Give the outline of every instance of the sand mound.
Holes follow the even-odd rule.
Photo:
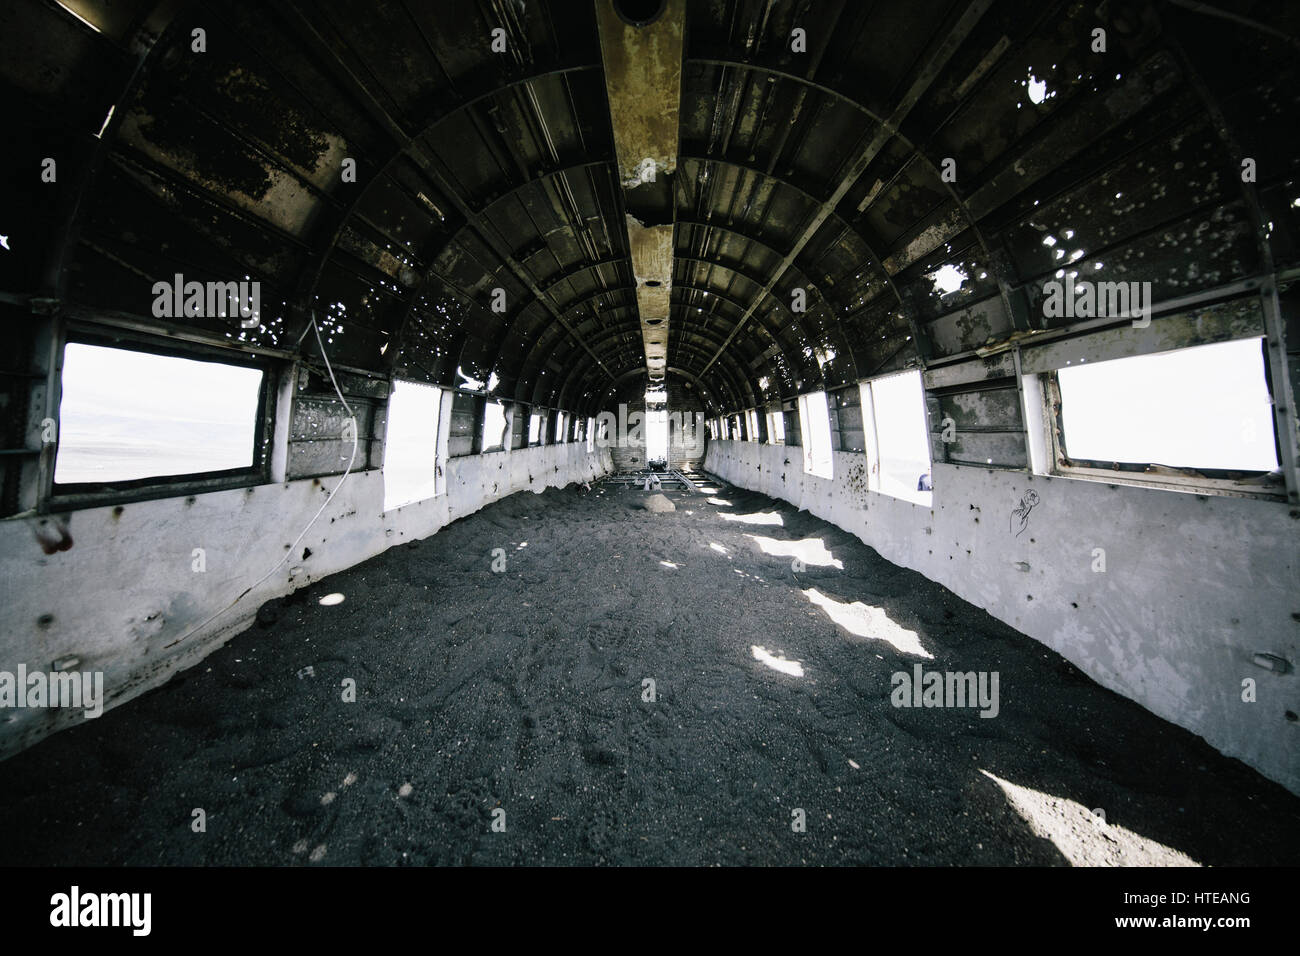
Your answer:
[[[676,511],[675,506],[672,501],[662,494],[653,494],[644,499],[641,505],[644,509],[654,513],[666,513]]]

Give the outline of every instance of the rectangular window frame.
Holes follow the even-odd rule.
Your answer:
[[[1041,418],[1049,455],[1048,475],[1058,477],[1187,493],[1265,500],[1285,501],[1287,497],[1284,481],[1272,487],[1243,485],[1242,481],[1256,481],[1270,472],[1222,469],[1171,468],[1160,472],[1150,472],[1153,467],[1167,468],[1155,462],[1133,463],[1070,458],[1064,436],[1063,403],[1056,369],[1035,374],[1041,395]],[[1265,339],[1260,338],[1264,378],[1271,397],[1276,397]],[[1283,461],[1275,415],[1273,436],[1278,462]],[[1174,351],[1215,343],[1203,342],[1180,347]]]
[[[804,474],[826,480],[834,480],[834,444],[829,397],[824,390],[798,396],[798,410],[800,421],[800,432]],[[826,411],[826,458],[826,473],[817,470],[821,463],[817,458],[814,451],[809,406],[814,398],[819,398]]]
[[[446,477],[448,427],[451,417],[455,391],[416,380],[393,377],[390,384],[389,398],[385,408],[384,452],[379,468],[385,483],[385,514],[440,497],[447,494]],[[432,495],[411,500],[398,505],[389,505],[387,500],[388,488],[388,478],[385,472],[388,464],[389,438],[387,422],[391,422],[392,401],[399,382],[435,390],[439,393],[437,417],[433,422],[434,460],[432,478],[435,485]]]
[[[286,363],[252,353],[195,343],[182,346],[142,333],[126,330],[108,332],[72,324],[64,336],[58,352],[58,374],[60,402],[65,351],[68,344],[80,344],[258,370],[262,372],[254,431],[252,464],[247,467],[109,482],[56,483],[52,478],[62,437],[60,428],[51,465],[50,492],[44,503],[49,510],[83,508],[152,500],[269,484],[275,432],[275,399]]]
[[[863,453],[867,463],[868,490],[892,499],[921,507],[933,507],[933,491],[915,490],[915,495],[931,497],[912,498],[886,489],[882,455],[883,449],[880,434],[880,418],[883,402],[879,401],[876,391],[876,383],[905,375],[914,374],[920,376],[922,424],[924,428],[927,469],[925,473],[930,475],[932,486],[935,461],[931,438],[931,424],[926,398],[927,393],[923,374],[918,369],[905,369],[885,373],[860,381],[858,385],[863,429]],[[910,490],[911,481],[910,475],[907,484]]]
[[[773,445],[785,445],[785,429],[784,412],[780,405],[769,407],[765,412],[767,431],[767,439],[766,444]]]
[[[508,403],[501,400],[488,398],[484,401],[482,421],[480,427],[480,454],[492,454],[507,451],[512,440],[512,410]],[[499,442],[489,442],[488,426],[489,422],[488,408],[496,406],[502,409],[502,431]]]

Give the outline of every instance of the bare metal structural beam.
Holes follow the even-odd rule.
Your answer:
[[[313,46],[338,64],[339,71],[370,116],[396,143],[404,144],[404,151],[418,166],[421,172],[452,205],[470,230],[478,236],[486,246],[494,251],[504,266],[555,318],[585,350],[586,344],[572,329],[547,296],[542,293],[532,276],[479,222],[475,211],[441,172],[435,169],[423,153],[419,136],[405,129],[388,111],[360,78],[340,60],[334,50],[319,33],[309,19],[293,8],[302,34]],[[614,375],[593,355],[597,364],[611,379]]]
[[[913,83],[876,134],[849,168],[837,187],[815,214],[773,275],[765,291],[769,291],[776,286],[820,228],[835,212],[840,203],[882,149],[897,133],[906,117],[941,73],[948,62],[991,5],[992,0],[982,0],[968,6],[927,64],[916,73]],[[757,297],[722,347],[704,368],[703,373],[716,362],[722,351],[739,332],[760,301]]]
[[[666,373],[674,240],[672,181],[677,167],[682,56],[686,17],[686,0],[667,0],[659,16],[649,23],[624,20],[610,0],[598,0],[596,10],[619,173],[628,210],[626,221],[648,379],[653,384],[663,383]]]

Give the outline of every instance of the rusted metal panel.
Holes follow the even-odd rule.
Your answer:
[[[657,21],[642,28],[622,22],[610,4],[597,4],[596,8],[609,101],[614,120],[614,139],[619,158],[619,175],[622,182],[632,184],[643,183],[640,164],[647,158],[663,173],[670,174],[676,169],[682,51],[685,22],[685,0],[668,0],[667,8]]]
[[[1147,328],[1134,328],[1131,322],[1075,338],[1038,345],[1027,345],[1022,350],[1022,371],[1026,374],[1044,372],[1086,361],[1096,362],[1254,336],[1262,336],[1264,332],[1263,316],[1257,295],[1176,314],[1154,316]]]
[[[837,423],[836,433],[838,440],[837,450],[848,451],[865,451],[865,445],[863,415],[860,403],[860,393],[858,387],[854,386],[828,394],[833,400]]]
[[[972,350],[988,342],[1001,338],[1012,330],[1012,324],[1000,297],[994,296],[972,304],[961,310],[931,321],[926,327],[936,358]]]
[[[351,417],[338,399],[301,399],[296,403],[290,434],[290,441],[317,440],[336,437],[343,433]],[[350,399],[349,404],[357,420],[360,434],[365,437],[370,434],[375,415],[375,406],[372,402]]]
[[[311,440],[290,443],[287,477],[291,479],[310,477],[320,477],[341,474],[347,467],[352,455],[352,442],[335,440]],[[363,441],[359,446],[353,472],[368,466],[368,442]]]
[[[1000,388],[984,388],[976,391],[950,392],[934,396],[938,401],[938,419],[931,418],[931,430],[942,430],[945,419],[950,419],[958,433],[972,428],[1017,431],[1023,429],[1023,418],[1021,410],[1019,393],[1014,381]]]
[[[475,396],[459,392],[452,395],[452,409],[448,437],[448,457],[459,457],[475,453],[481,422],[480,408],[481,402]]]
[[[923,381],[927,389],[941,389],[1015,375],[1014,358],[1009,350],[985,358],[973,358],[960,362],[927,368],[923,374]]]
[[[958,464],[968,464],[1007,468],[1028,468],[1028,455],[1024,433],[958,431],[955,442],[932,442],[937,460]]]

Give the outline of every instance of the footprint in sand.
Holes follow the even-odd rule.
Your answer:
[[[588,847],[597,854],[605,854],[614,846],[617,827],[617,821],[613,814],[604,808],[596,810],[593,814],[585,836]]]

